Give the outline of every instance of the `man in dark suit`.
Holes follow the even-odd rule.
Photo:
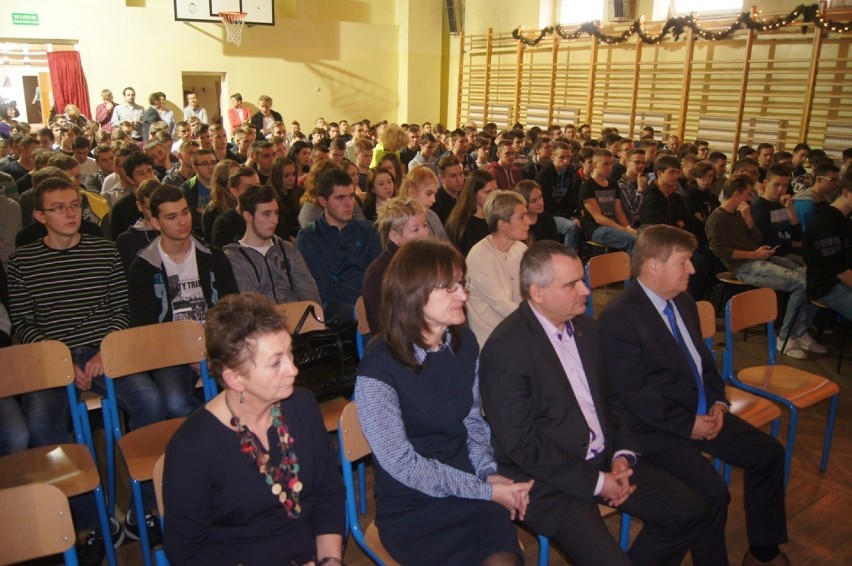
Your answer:
[[[711,526],[692,544],[694,564],[728,565],[724,531],[730,497],[726,484],[702,453],[710,454],[745,470],[745,509],[750,550],[742,564],[790,564],[777,545],[787,541],[784,495],[784,450],[777,441],[728,412],[724,385],[711,354],[702,341],[696,304],[686,291],[689,278],[694,271],[690,258],[697,245],[694,235],[671,226],[656,225],[641,230],[632,260],[636,280],[606,306],[599,319],[611,388],[618,394],[627,413],[629,426],[639,444],[643,456],[700,492],[710,505]]]
[[[481,392],[492,432],[492,443],[499,472],[518,481],[535,480],[525,521],[535,532],[548,536],[577,565],[679,565],[692,541],[706,526],[705,502],[695,491],[636,455],[639,450],[628,430],[616,398],[609,397],[602,350],[592,321],[583,316],[589,291],[583,282],[583,267],[574,250],[553,242],[543,241],[530,246],[521,262],[521,288],[525,301],[496,328],[482,350],[480,361]],[[599,517],[599,501],[641,518],[645,524],[626,556]]]

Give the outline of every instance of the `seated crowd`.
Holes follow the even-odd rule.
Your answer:
[[[145,110],[128,86],[119,105],[106,89],[91,121],[70,105],[37,133],[13,120],[0,134],[0,345],[58,339],[72,349],[77,388],[105,394],[100,342],[113,330],[179,320],[206,321],[210,364],[225,390],[203,409],[193,389],[198,376],[191,366],[168,368],[116,381],[116,395],[131,430],[165,419],[192,415],[168,448],[166,497],[175,502],[164,544],[173,564],[196,562],[207,553],[253,564],[284,555],[298,564],[341,564],[342,484],[314,403],[296,390],[289,338],[270,305],[299,301],[319,302],[327,318],[350,319],[361,296],[374,339],[362,363],[355,394],[363,426],[375,452],[379,525],[386,548],[407,562],[518,564],[523,557],[507,524],[513,517],[552,539],[576,564],[679,564],[689,550],[695,564],[726,564],[727,488],[701,454],[711,454],[745,470],[750,564],[787,564],[778,546],[786,541],[782,445],[729,413],[723,382],[704,344],[681,339],[697,332],[696,302],[718,291],[717,274],[725,271],[745,284],[782,291],[788,303],[777,341],[781,353],[799,359],[827,352],[810,334],[817,299],[852,321],[852,150],[844,151],[842,165],[802,142],[786,153],[768,144],[741,147],[729,176],[726,155],[700,140],[685,144],[674,134],[659,142],[650,127],[635,141],[608,127],[594,140],[587,124],[500,130],[492,123],[449,130],[444,126],[319,120],[307,137],[296,120],[286,124],[265,94],[253,115],[236,93],[227,114],[232,140],[189,92],[181,121],[165,105],[165,94],[153,93]],[[0,400],[0,456],[70,439],[65,392],[51,390]],[[597,327],[583,315],[590,292],[583,282],[583,258],[601,247],[630,253],[635,282],[603,311]],[[612,540],[597,513],[600,501],[643,519],[646,525],[626,555]],[[82,564],[100,564],[104,546],[92,500],[71,501],[77,528],[88,535],[79,546]],[[160,544],[153,489],[141,492],[149,515],[114,522],[113,541],[147,527],[152,544]],[[426,527],[449,514],[463,518],[456,544]],[[265,515],[261,534],[240,531],[253,513]],[[272,486],[275,506],[247,478]],[[258,475],[249,458],[272,460]],[[419,401],[433,403],[432,416],[416,409]],[[224,479],[237,482],[232,493],[221,493]],[[265,537],[255,546],[245,546],[245,536]],[[440,403],[449,390],[457,404]],[[201,467],[203,478],[185,474]]]

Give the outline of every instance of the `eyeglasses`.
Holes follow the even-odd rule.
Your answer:
[[[80,203],[74,203],[70,205],[57,205],[51,208],[45,208],[41,210],[44,212],[49,212],[57,214],[64,214],[70,210],[75,212],[79,212],[82,208]]]
[[[444,289],[446,292],[451,294],[456,292],[461,286],[465,291],[469,291],[470,287],[470,278],[463,278],[465,279],[443,283],[439,283],[435,285],[435,289]]]

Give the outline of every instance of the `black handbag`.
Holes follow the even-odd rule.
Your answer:
[[[294,361],[299,371],[295,384],[311,390],[318,401],[341,396],[349,398],[353,393],[359,359],[356,342],[357,321],[341,323],[337,318],[322,322],[316,315],[313,305],[309,305],[301,317],[293,333],[292,342]],[[309,315],[325,326],[325,330],[315,330],[302,333],[301,329]]]

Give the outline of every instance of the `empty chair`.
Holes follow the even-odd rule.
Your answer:
[[[340,459],[342,464],[344,483],[346,490],[346,511],[347,523],[354,539],[360,548],[379,566],[384,565],[388,566],[397,564],[382,545],[374,522],[370,522],[366,529],[362,529],[359,519],[356,503],[356,494],[352,466],[359,463],[373,453],[370,446],[363,434],[358,417],[355,403],[350,401],[342,411],[338,428]],[[365,480],[359,478],[361,486]]]
[[[626,252],[618,251],[592,257],[585,266],[585,281],[590,290],[618,282],[623,282],[626,286],[631,276],[631,264],[630,257]],[[586,312],[587,316],[594,317],[594,306],[591,294],[587,301]]]
[[[52,484],[68,498],[93,492],[99,527],[103,536],[106,555],[110,566],[117,564],[110,534],[110,522],[92,445],[85,404],[78,403],[74,383],[75,374],[70,350],[62,343],[53,340],[8,347],[0,349],[0,398],[64,386],[68,399],[72,422],[77,443],[42,446],[0,457],[0,489],[11,488],[30,483]],[[14,537],[11,530],[0,529],[3,534],[1,558]],[[88,529],[93,525],[80,525]]]
[[[820,470],[825,471],[827,467],[838,401],[839,388],[837,384],[821,376],[786,365],[776,365],[776,339],[773,328],[777,313],[776,294],[772,289],[762,288],[743,292],[731,298],[728,302],[725,313],[725,328],[726,342],[723,369],[724,375],[733,385],[786,406],[791,413],[786,442],[785,486],[788,480],[798,422],[798,411],[815,405],[824,400],[830,399]],[[765,323],[767,330],[767,356],[768,364],[735,370],[734,347],[734,334],[749,327]]]
[[[101,349],[106,381],[107,397],[104,401],[105,430],[107,438],[107,459],[111,505],[115,506],[115,466],[114,445],[118,444],[129,472],[144,562],[146,566],[151,565],[151,555],[145,519],[148,512],[144,507],[140,482],[152,480],[154,466],[174,433],[186,418],[169,419],[149,425],[124,434],[121,429],[113,381],[130,375],[162,368],[196,363],[200,366],[205,395],[208,400],[213,388],[207,370],[203,324],[196,321],[184,320],[131,328],[110,333],[102,340]]]
[[[63,491],[53,485],[35,483],[0,490],[0,530],[3,534],[3,544],[0,553],[0,565],[12,564],[62,553],[66,564],[76,566],[77,558],[75,547],[76,535],[67,498]]]

